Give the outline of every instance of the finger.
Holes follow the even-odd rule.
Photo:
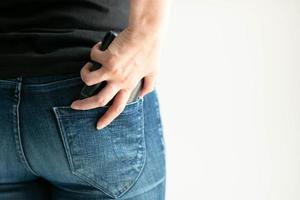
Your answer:
[[[147,75],[149,76],[145,76],[143,81],[143,85],[141,90],[139,94],[140,97],[142,97],[154,90],[156,83],[156,76],[158,75]]]
[[[126,51],[126,54],[121,54],[117,51],[120,49],[114,48],[114,49],[111,47],[116,46],[117,46],[115,41],[115,39],[106,50],[102,51],[99,49],[101,45],[101,42],[95,44],[92,48],[90,54],[90,58],[91,60],[102,64],[104,68],[105,68],[111,71],[112,72],[118,71],[124,61],[123,61],[125,56],[124,55],[128,54]]]
[[[114,83],[109,83],[96,95],[98,96],[98,100],[99,106],[104,106],[118,93],[119,89],[119,87]]]
[[[124,109],[129,98],[130,93],[126,90],[122,90],[120,91],[119,91],[114,100],[113,103],[99,120],[98,119],[97,125],[97,129],[99,129],[103,128],[112,122]]]
[[[89,86],[99,83],[103,81],[108,80],[108,75],[105,70],[103,67],[102,69],[102,67],[94,71],[91,71],[91,69],[93,66],[94,65],[90,62],[87,62],[80,71],[81,78],[85,84]]]
[[[116,95],[119,89],[113,84],[108,82],[102,90],[96,95],[83,99],[79,100],[75,100],[71,105],[71,108],[78,110],[86,110],[95,108],[103,106]]]
[[[95,62],[100,63],[105,67],[109,68],[113,68],[115,66],[116,62],[116,57],[112,52],[107,49],[103,51],[101,49],[100,51],[101,42],[97,42],[91,49],[90,54],[90,59]]]
[[[103,53],[102,55],[103,51],[100,50],[100,49],[102,42],[100,42],[102,41],[98,42],[91,48],[90,53],[90,60],[94,61],[98,63],[101,63],[102,65],[102,58],[101,60]]]

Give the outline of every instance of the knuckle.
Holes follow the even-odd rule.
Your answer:
[[[95,78],[89,70],[89,68],[92,63],[90,63],[86,64],[82,69],[81,67],[80,74],[81,78],[84,83],[89,86],[90,86],[96,83],[95,80],[96,82]]]
[[[110,55],[106,58],[105,62],[105,66],[111,69],[114,69],[116,64],[116,57],[112,55]]]
[[[127,79],[125,78],[120,78],[118,81],[121,86],[124,86],[127,81]]]
[[[81,68],[80,73],[80,75],[83,81],[85,78],[85,73],[84,68]]]
[[[84,80],[83,80],[87,86],[90,86],[95,84],[93,80],[89,78]]]
[[[126,79],[128,78],[124,77],[123,71],[120,69],[122,68],[120,68],[115,65],[112,69],[111,67],[111,71],[113,75],[119,77],[120,78],[122,82],[126,81]]]
[[[117,61],[117,57],[113,55],[111,56],[109,56],[104,62],[104,66],[109,69],[110,72],[115,75],[120,75],[121,73],[121,68],[119,66],[119,62]]]
[[[96,51],[95,47],[92,47],[90,51],[90,58],[91,60],[95,60],[96,56]]]
[[[84,83],[89,86],[91,85],[91,83],[89,79],[84,75],[82,75],[81,78]]]
[[[119,76],[122,74],[121,71],[121,69],[116,65],[114,65],[110,67],[110,69],[112,73],[113,74]]]
[[[105,99],[102,97],[97,97],[97,99],[96,100],[98,105],[100,105],[100,106],[105,104]]]
[[[110,84],[109,87],[110,91],[117,91],[118,88],[116,84]]]
[[[128,75],[124,76],[123,74],[120,74],[119,82],[122,86],[126,86],[131,87],[135,84],[135,80],[136,79],[132,78],[132,76]]]

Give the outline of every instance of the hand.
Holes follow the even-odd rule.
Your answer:
[[[157,75],[159,69],[158,65],[160,52],[160,40],[157,34],[146,33],[143,31],[138,32],[126,28],[116,37],[110,45],[107,50],[103,51],[99,50],[99,46],[101,42],[96,43],[91,49],[90,56],[91,60],[103,64],[100,69],[93,71],[89,70],[92,65],[92,62],[87,62],[79,72],[84,83],[89,86],[105,81],[107,82],[106,86],[96,95],[83,99],[74,101],[71,105],[72,109],[85,110],[100,107],[105,105],[114,97],[115,97],[112,104],[101,118],[97,121],[97,129],[103,128],[112,122],[124,109],[131,93],[140,80],[144,78],[143,85],[139,95],[141,97],[154,90]]]

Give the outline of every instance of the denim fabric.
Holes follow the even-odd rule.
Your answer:
[[[79,95],[81,89],[84,85],[79,74],[66,74],[64,75],[52,75],[37,77],[20,77],[8,79],[0,79],[0,200],[40,200],[51,199],[64,200],[68,199],[77,200],[97,200],[118,199],[141,200],[163,200],[165,196],[165,179],[166,175],[165,162],[165,147],[162,123],[156,89],[150,93],[132,103],[127,104],[124,110],[113,122],[103,129],[97,130],[96,125],[97,121],[109,107],[105,106],[88,110],[73,110],[70,105]]]

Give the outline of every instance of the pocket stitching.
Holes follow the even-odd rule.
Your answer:
[[[131,188],[132,188],[139,178],[143,170],[146,163],[146,145],[144,131],[144,120],[143,105],[138,105],[139,109],[139,112],[141,112],[141,123],[140,127],[142,132],[142,141],[141,145],[138,150],[136,157],[143,156],[144,159],[136,161],[140,164],[138,169],[131,169],[137,171],[138,173],[135,178],[129,183],[128,184],[123,186],[122,189],[116,189],[119,191],[114,194],[110,190],[106,189],[109,188],[109,183],[101,177],[99,178],[102,182],[103,184],[101,185],[89,177],[75,169],[75,168],[69,145],[65,128],[62,123],[61,113],[59,109],[66,107],[64,106],[57,106],[53,107],[53,110],[55,114],[56,118],[58,122],[59,128],[62,138],[65,149],[71,170],[72,174],[79,177],[80,178],[92,186],[97,188],[104,192],[106,194],[114,198],[119,197],[125,193]],[[132,104],[136,103],[138,104],[142,104],[144,98],[140,98],[138,101],[130,103]],[[135,111],[133,108],[132,112]],[[63,115],[65,116],[63,117],[69,117],[67,116]]]
[[[63,127],[65,127],[60,123],[62,123],[61,118],[59,114],[59,110],[58,111],[56,107],[53,108],[59,124],[59,127],[63,142],[66,152],[69,163],[71,170],[72,174],[73,174],[79,177],[85,181],[91,182],[96,185],[97,185],[97,188],[102,190],[102,191],[108,195],[112,196],[113,194],[108,191],[102,186],[99,185],[91,179],[83,174],[75,170],[74,163],[72,158],[71,151],[68,144],[65,131]],[[107,185],[106,181],[101,178],[100,179],[105,183],[106,187]]]
[[[83,112],[81,113],[77,113],[77,115],[88,115],[93,114],[89,112],[99,112],[99,109],[103,109],[103,111],[105,111],[111,106],[107,106],[107,105],[91,109],[85,110],[76,110],[70,107],[72,106],[69,105],[64,105],[60,106],[54,106],[52,107],[53,109],[69,111],[74,112]],[[126,106],[123,111],[123,112],[119,113],[121,114],[119,115],[130,114],[138,109],[139,108],[135,108],[134,104],[142,104],[144,100],[144,98],[142,97],[138,97],[138,98],[136,101],[126,104]],[[68,117],[71,115],[67,114],[62,114],[61,111],[59,111],[59,115],[63,115],[64,117]],[[126,108],[128,108],[129,107],[134,107],[130,109],[125,109]],[[74,117],[73,115],[72,117]]]

